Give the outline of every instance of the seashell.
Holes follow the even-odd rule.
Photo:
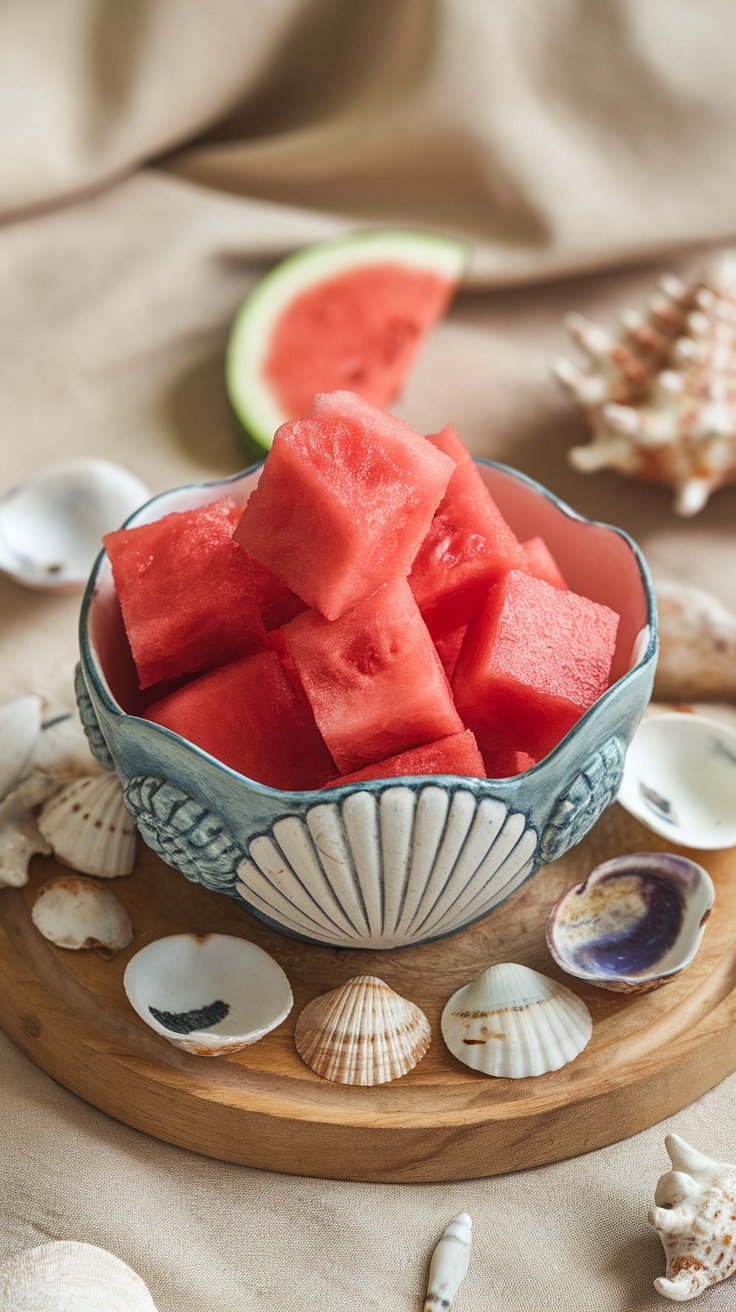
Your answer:
[[[624,993],[645,993],[670,981],[692,961],[700,945],[707,920],[716,897],[709,874],[698,864],[674,854],[645,852],[616,857],[598,866],[585,882],[572,886],[558,901],[550,913],[547,928],[547,944],[554,959],[565,972],[601,988]]]
[[[419,1007],[396,993],[378,977],[361,975],[351,979],[340,987],[315,999],[304,1008],[296,1023],[295,1044],[301,1059],[320,1077],[337,1083],[366,1086],[382,1084],[401,1077],[417,1065],[429,1047],[431,1031],[426,1017]]]
[[[623,807],[649,828],[672,842],[689,848],[705,850],[723,849],[736,845],[736,733],[724,724],[697,714],[670,712],[650,716],[644,719],[635,734],[627,753],[618,800]]]
[[[666,1136],[665,1144],[673,1169],[659,1179],[655,1194],[655,1206],[648,1212],[648,1221],[659,1233],[667,1260],[666,1276],[654,1280],[654,1288],[671,1301],[687,1301],[701,1293],[704,1289],[732,1275],[736,1266],[736,1166],[714,1161],[690,1146],[676,1134]]]
[[[675,487],[674,511],[688,517],[703,509],[713,490],[736,480],[736,252],[727,252],[688,287],[675,278],[665,277],[643,313],[625,312],[617,336],[575,314],[567,318],[570,333],[589,359],[588,371],[581,371],[564,358],[552,366],[556,377],[580,405],[594,435],[591,443],[571,449],[569,462],[582,473],[611,468],[638,479]]]
[[[53,777],[61,784],[95,773],[97,769],[78,711],[52,699],[44,698],[42,710],[40,728],[29,763],[33,769]]]
[[[105,878],[128,875],[133,871],[136,847],[136,828],[125,807],[121,784],[116,774],[105,773],[75,780],[62,788],[42,809],[38,823],[40,831],[51,845],[58,860],[83,873]]]
[[[466,1065],[487,1075],[509,1078],[525,1078],[556,1070],[574,1059],[588,1044],[592,1031],[592,1020],[586,1005],[563,985],[525,966],[512,963],[502,963],[490,967],[476,979],[453,994],[444,1008],[441,1021],[442,1034],[449,1051]]]
[[[659,581],[656,586],[659,621],[660,649],[655,681],[655,695],[663,699],[736,698],[736,617],[715,597],[700,588],[672,581]]]
[[[58,790],[58,782],[49,776],[32,773],[0,802],[0,888],[8,886],[23,887],[28,881],[29,861],[34,854],[50,855],[52,848],[38,828],[34,814],[35,808]]]
[[[4,1312],[157,1312],[145,1283],[128,1265],[104,1249],[74,1241],[55,1241],[20,1253],[0,1264],[0,1305]]]
[[[472,1221],[468,1213],[461,1213],[448,1226],[434,1251],[431,1261],[427,1293],[424,1305],[424,1312],[449,1312],[458,1289],[468,1270],[472,1237]]]
[[[11,490],[0,501],[0,569],[20,584],[33,588],[71,590],[84,586],[102,545],[102,536],[116,528],[151,496],[141,481],[127,470],[108,461],[95,459],[74,459],[49,465],[38,471],[25,483]]]
[[[66,876],[51,881],[40,888],[31,912],[33,922],[44,937],[59,947],[75,950],[94,948],[103,949],[103,955],[112,954],[128,946],[133,940],[133,928],[127,912],[118,899],[109,889],[102,887],[90,880],[73,876]]]
[[[130,1003],[143,1022],[175,1046],[197,1056],[225,1056],[251,1045],[282,1023],[293,1007],[293,996],[285,972],[267,952],[248,940],[221,934],[195,935],[188,933],[158,939],[136,953],[126,967],[123,984]]]
[[[41,727],[41,699],[33,694],[18,698],[0,707],[0,799],[4,798],[25,776],[29,769],[32,755]]]

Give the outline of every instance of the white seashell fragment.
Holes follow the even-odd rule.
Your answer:
[[[32,768],[55,778],[60,784],[67,783],[77,778],[98,773],[99,769],[90,750],[88,740],[77,709],[73,709],[53,699],[44,698],[41,716],[40,731],[35,743],[30,762]]]
[[[59,947],[75,950],[97,948],[111,954],[123,949],[133,941],[133,929],[128,913],[113,893],[90,880],[71,875],[51,881],[40,889],[31,913],[35,925],[44,937]]]
[[[149,498],[150,492],[137,477],[118,465],[99,459],[74,459],[46,466],[0,499],[0,568],[17,582],[32,588],[71,590],[83,586],[102,547],[102,536],[115,529]]]
[[[697,587],[672,581],[661,581],[656,584],[660,642],[659,658],[655,680],[655,695],[663,699],[686,700],[701,698],[736,698],[736,617],[715,597]]]
[[[182,933],[154,941],[136,953],[126,967],[123,984],[132,1007],[149,1027],[175,1046],[197,1056],[227,1056],[257,1042],[283,1022],[293,1006],[293,996],[285,972],[267,952],[247,940],[228,935],[210,934],[201,937]]]
[[[75,780],[62,788],[42,809],[38,822],[40,831],[51,845],[58,860],[83,873],[104,878],[113,878],[130,874],[134,867],[137,835],[134,822],[125,807],[120,779],[112,772]]]
[[[369,1086],[382,1084],[401,1077],[416,1066],[428,1050],[431,1034],[429,1023],[420,1008],[398,994],[377,977],[362,975],[349,980],[339,988],[317,998],[307,1005],[298,1018],[295,1035],[296,1048],[303,1061],[322,1078],[342,1084]]]
[[[556,1070],[574,1059],[588,1044],[592,1031],[592,1020],[586,1005],[566,987],[534,970],[519,964],[503,963],[491,967],[475,980],[457,991],[446,1004],[441,1019],[442,1034],[449,1051],[466,1065],[485,1074],[505,1078],[525,1078]]]
[[[667,1260],[666,1276],[654,1280],[654,1288],[671,1301],[689,1301],[710,1286],[732,1275],[736,1269],[736,1166],[714,1161],[690,1146],[676,1134],[666,1136],[665,1144],[673,1169],[661,1177],[656,1187],[654,1208],[648,1212],[648,1221],[659,1233]]]
[[[90,1245],[72,1241],[57,1241],[27,1250],[0,1264],[0,1306],[4,1312],[157,1312],[145,1283],[130,1267],[106,1250]]]
[[[52,848],[40,832],[34,814],[35,808],[53,794],[58,788],[57,782],[49,776],[32,773],[0,802],[0,887],[23,887],[28,881],[29,861],[34,854],[50,855]]]
[[[472,1237],[472,1221],[468,1213],[460,1213],[446,1229],[440,1241],[435,1249],[431,1260],[427,1293],[424,1305],[424,1312],[449,1312],[458,1289],[468,1270]]]
[[[41,699],[33,694],[17,698],[0,708],[0,800],[4,797],[25,777],[41,727]]]

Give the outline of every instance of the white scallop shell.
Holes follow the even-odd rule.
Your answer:
[[[734,1217],[736,1194],[736,1166],[712,1160],[688,1144],[676,1134],[666,1136],[665,1144],[673,1169],[659,1179],[655,1194],[655,1205],[648,1214],[648,1221],[659,1233],[667,1260],[666,1276],[654,1280],[657,1292],[673,1301],[689,1301],[714,1284],[734,1274],[736,1270],[736,1246],[734,1242]]]
[[[41,699],[34,695],[26,695],[18,698],[0,707],[0,800],[4,797],[25,777],[41,727]]]
[[[240,863],[238,891],[255,910],[299,934],[324,943],[364,948],[391,948],[443,935],[474,921],[506,898],[534,871],[538,836],[525,817],[494,798],[477,799],[471,791],[430,785],[415,789],[400,784],[377,791],[354,791],[341,801],[320,803],[308,810],[305,821],[295,815],[278,820],[269,832],[250,841],[248,858]]]
[[[302,1012],[297,1021],[295,1036],[296,1048],[305,1063],[321,1077],[337,1083],[366,1086],[382,1084],[401,1077],[418,1064],[428,1049],[431,1035],[429,1023],[420,1008],[398,994],[377,977],[361,974],[338,988],[313,1000]]]
[[[474,981],[460,989],[450,998],[443,1011],[441,1023],[443,1037],[450,1052],[466,1065],[487,1075],[509,1078],[525,1078],[556,1070],[573,1060],[586,1046],[592,1034],[592,1020],[586,1005],[565,986],[525,966],[512,963],[502,963],[491,967]]]
[[[180,1049],[199,1056],[226,1056],[258,1041],[283,1022],[294,1004],[288,979],[279,964],[256,944],[234,936],[218,934],[199,936],[189,933],[159,938],[133,955],[125,970],[123,985],[132,1007],[151,1029]]]
[[[90,880],[71,875],[50,882],[40,888],[31,912],[33,922],[44,937],[59,947],[75,950],[98,947],[112,954],[127,947],[133,940],[133,928],[127,912],[115,895],[108,889]]]
[[[121,784],[116,774],[106,773],[76,780],[65,786],[43,806],[38,822],[40,831],[51,845],[58,860],[83,873],[105,878],[112,878],[130,874],[134,866],[137,834],[134,822],[125,808]]]
[[[35,808],[56,792],[59,784],[52,777],[33,772],[0,802],[0,888],[5,886],[22,887],[28,882],[28,870],[30,859],[35,854],[50,855],[52,848],[40,832],[34,814]]]
[[[4,1312],[157,1312],[145,1283],[130,1267],[106,1250],[91,1245],[70,1241],[56,1241],[22,1252],[0,1264],[0,1306]]]

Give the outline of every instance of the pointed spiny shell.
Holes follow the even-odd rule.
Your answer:
[[[558,361],[553,369],[558,379],[579,403],[593,431],[592,443],[570,450],[570,463],[582,473],[611,467],[639,479],[670,485],[676,490],[675,511],[688,517],[702,509],[714,489],[736,480],[736,257],[731,252],[712,265],[702,279],[686,287],[674,278],[665,279],[643,315],[630,312],[622,317],[622,330],[615,336],[575,315],[567,323],[576,342],[590,359],[588,371],[580,371],[567,360]]]
[[[124,805],[122,790],[118,776],[110,773],[78,779],[65,786],[43,807],[39,819],[39,828],[52,847],[58,860],[84,873],[105,878],[111,878],[131,874],[135,860],[136,828]]]
[[[655,695],[663,699],[688,700],[703,697],[736,698],[736,617],[716,597],[697,587],[673,581],[661,581],[656,584],[659,625],[660,649],[655,681]]]
[[[441,1024],[443,1036],[450,1052],[466,1065],[487,1075],[509,1078],[525,1078],[556,1070],[574,1059],[588,1043],[592,1032],[592,1021],[586,1005],[566,987],[527,967],[512,963],[502,963],[489,968],[478,978],[456,992],[444,1007]]]
[[[30,767],[30,763],[41,726],[41,699],[33,694],[18,698],[0,707],[0,799],[6,796],[23,778]]]
[[[112,892],[88,879],[70,875],[51,881],[40,889],[31,912],[34,923],[42,935],[57,946],[69,949],[100,948],[113,953],[127,947],[133,939],[133,929],[128,913]]]
[[[312,1001],[302,1012],[297,1021],[295,1039],[297,1050],[305,1063],[321,1077],[338,1083],[367,1086],[385,1083],[400,1077],[417,1065],[427,1051],[430,1041],[430,1027],[425,1015],[417,1006],[396,993],[377,977],[362,975],[350,980],[339,988]]]
[[[424,1305],[424,1312],[449,1312],[458,1289],[468,1270],[472,1237],[472,1220],[466,1212],[457,1216],[445,1230],[431,1258],[427,1293]]]
[[[53,794],[58,788],[56,781],[47,775],[32,773],[0,802],[0,886],[22,887],[28,882],[28,870],[30,859],[34,854],[49,855],[52,848],[39,831],[34,814],[35,808]]]
[[[711,1160],[675,1134],[666,1137],[665,1144],[673,1169],[660,1178],[655,1191],[655,1205],[648,1214],[649,1223],[658,1230],[667,1260],[667,1274],[653,1282],[658,1292],[672,1301],[688,1301],[710,1286],[732,1275],[736,1269],[736,1166]]]
[[[130,1267],[106,1250],[74,1241],[57,1241],[24,1251],[0,1264],[0,1306],[4,1312],[157,1312],[145,1283]]]

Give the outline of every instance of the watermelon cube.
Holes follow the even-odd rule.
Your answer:
[[[257,650],[263,643],[265,633],[246,561],[231,536],[241,513],[231,498],[225,498],[198,509],[172,513],[153,523],[115,531],[103,539],[109,557],[126,630],[142,690],[166,679],[209,670]]]
[[[467,624],[484,599],[489,588],[511,569],[526,570],[526,560],[518,541],[497,508],[466,447],[451,426],[426,440],[455,461],[455,469],[446,492],[412,566],[409,581],[423,617],[433,637],[454,631]]]
[[[496,751],[486,751],[482,754],[487,777],[495,779],[514,777],[524,772],[537,763],[527,753],[510,750],[498,750]]]
[[[388,584],[331,623],[312,609],[279,630],[328,747],[342,775],[405,751],[463,731],[464,727],[455,708],[449,686],[437,654],[405,577]]]
[[[543,538],[536,537],[521,543],[529,571],[532,575],[564,591],[568,590],[568,586],[552,554]]]
[[[232,769],[267,786],[290,791],[318,788],[335,775],[335,766],[317,728],[309,706],[296,695],[274,651],[265,650],[200,676],[148,708],[144,717],[184,737]]]
[[[434,635],[434,644],[449,682],[451,682],[467,630],[467,625],[446,634]]]
[[[308,608],[305,603],[293,592],[267,567],[250,555],[241,547],[241,551],[250,575],[250,581],[265,628],[267,632],[277,629]]]
[[[551,750],[608,686],[619,618],[611,609],[573,593],[563,591],[520,571],[511,571],[491,592],[485,605],[470,624],[452,681],[456,707],[484,751],[507,750],[510,743],[538,761]]]
[[[284,424],[278,431],[257,486],[251,496],[236,531],[236,540],[255,558],[266,565],[302,599],[332,621],[387,582],[406,575],[454,470],[453,460],[427,442],[407,424],[348,391],[318,395],[306,417]]]
[[[483,761],[473,735],[468,729],[463,732],[449,736],[432,743],[398,754],[357,771],[334,779],[326,787],[332,787],[377,778],[444,774],[485,778]]]

